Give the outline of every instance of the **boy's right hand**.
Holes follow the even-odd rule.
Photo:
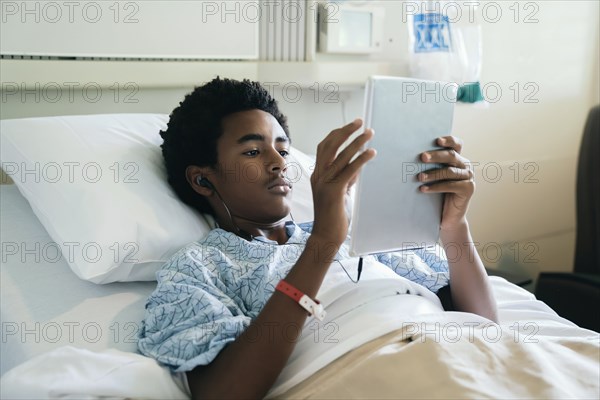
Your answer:
[[[337,250],[346,238],[349,224],[345,208],[345,197],[349,190],[356,180],[360,169],[371,159],[376,155],[376,151],[368,148],[352,161],[351,160],[361,149],[366,142],[371,139],[373,133],[371,129],[367,129],[357,137],[342,151],[336,156],[338,150],[363,123],[360,118],[343,127],[332,131],[326,138],[319,143],[317,149],[315,170],[311,176],[314,210],[314,224],[311,236],[315,237],[328,247],[333,245]]]

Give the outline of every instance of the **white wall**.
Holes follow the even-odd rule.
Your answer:
[[[494,24],[482,18],[483,50],[482,83],[500,87],[503,95],[487,107],[458,104],[455,115],[454,133],[465,140],[464,155],[480,165],[476,169],[477,189],[469,214],[472,230],[487,265],[530,272],[571,270],[574,249],[575,203],[575,169],[579,144],[586,116],[590,107],[600,101],[599,86],[599,10],[597,1],[537,1],[536,23],[526,24],[521,21],[532,9],[521,9],[520,22],[516,23],[508,8],[513,2],[503,3],[504,17]],[[343,124],[342,104],[348,121],[363,114],[363,89],[339,93],[339,100],[326,103],[326,82],[315,82],[320,90],[305,90],[298,101],[287,101],[280,89],[272,90],[289,119],[293,144],[305,152],[312,153],[320,140],[331,130]],[[1,103],[0,119],[39,115],[78,114],[105,112],[170,112],[191,88],[144,89],[135,94],[136,103],[125,103],[123,96],[116,102],[109,91],[96,103],[83,101],[80,92],[75,92],[76,102],[69,102],[66,97],[57,103],[35,102],[30,95],[24,102],[14,96]],[[397,70],[406,72],[407,61],[398,60]],[[527,103],[523,97],[528,94],[537,103]],[[397,13],[400,8],[396,2],[390,9]],[[515,101],[514,94],[518,87],[521,96]],[[405,29],[403,40],[408,40]],[[498,167],[503,172],[497,177]]]
[[[478,179],[479,189],[470,214],[478,223],[472,227],[474,235],[484,243],[496,242],[510,247],[499,263],[507,267],[517,266],[531,270],[571,270],[574,250],[575,204],[575,181],[577,156],[585,119],[590,107],[598,101],[598,2],[555,1],[539,3],[538,24],[515,24],[508,18],[497,24],[483,25],[484,49],[483,82],[497,81],[503,91],[503,98],[488,109],[466,108],[459,109],[454,130],[461,133],[469,144],[469,157],[484,164],[494,162],[503,166],[503,177],[497,183],[490,179]],[[539,91],[532,97],[539,102],[527,103],[522,96],[516,101],[512,87],[517,81],[522,94],[532,91],[526,89],[525,84],[531,81]],[[522,174],[535,171],[535,182],[526,182]],[[508,168],[512,165],[519,166],[520,176],[515,180],[515,171]],[[530,263],[524,258],[527,254],[533,255]]]

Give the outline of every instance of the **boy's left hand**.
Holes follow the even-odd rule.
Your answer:
[[[441,230],[451,230],[466,222],[466,214],[470,200],[475,190],[474,174],[469,160],[460,155],[463,145],[463,140],[453,136],[446,136],[437,139],[437,144],[446,149],[428,151],[421,154],[421,160],[426,163],[432,163],[447,164],[443,167],[422,172],[418,176],[419,181],[428,185],[421,185],[420,190],[424,193],[445,193],[441,225]]]

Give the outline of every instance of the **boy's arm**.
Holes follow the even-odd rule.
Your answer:
[[[440,233],[441,239],[447,254],[450,276],[450,288],[454,305],[457,310],[475,313],[497,322],[497,312],[496,305],[486,272],[472,240],[466,216],[470,200],[475,191],[474,174],[470,168],[470,161],[461,155],[463,144],[462,140],[452,136],[438,138],[437,143],[445,149],[426,152],[420,155],[423,162],[445,164],[445,167],[420,173],[419,178],[421,182],[431,184],[421,186],[421,191],[425,193],[445,193]]]
[[[224,348],[208,366],[200,366],[187,373],[188,381],[193,399],[225,398],[229,399],[242,398],[263,398],[275,382],[293,351],[308,314],[300,305],[283,293],[275,291],[258,316],[236,340]],[[376,154],[368,149],[351,162],[353,157],[371,137],[372,132],[368,131],[360,135],[336,156],[338,148],[363,124],[359,119],[341,128],[333,131],[318,145],[316,167],[311,179],[315,212],[315,220],[311,236],[302,255],[284,280],[312,298],[316,296],[331,262],[346,237],[348,227],[344,207],[344,195],[364,164]]]
[[[475,313],[498,323],[496,302],[493,296],[487,273],[474,245],[469,229],[468,223],[465,218],[464,223],[457,226],[451,230],[441,231],[441,239],[445,249],[450,250],[446,252],[448,259],[450,278],[450,287],[452,302],[456,310]]]
[[[235,341],[228,344],[208,366],[198,366],[186,374],[193,399],[210,399],[263,398],[276,380],[292,352],[308,315],[306,311],[285,294],[275,291],[257,317]],[[330,263],[323,253],[325,246],[314,236],[310,236],[304,252],[284,280],[314,299],[323,280]],[[324,256],[317,256],[320,252]]]

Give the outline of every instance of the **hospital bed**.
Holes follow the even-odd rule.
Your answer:
[[[173,374],[153,360],[138,354],[136,345],[146,297],[155,289],[154,273],[176,250],[208,233],[210,222],[181,203],[167,185],[162,165],[159,130],[164,129],[168,116],[160,114],[118,114],[108,115],[52,117],[1,121],[1,166],[16,184],[0,185],[2,251],[1,284],[1,320],[2,327],[1,398],[190,398],[185,374]],[[469,313],[447,312],[415,295],[378,298],[364,288],[364,302],[353,300],[351,308],[343,299],[331,305],[328,317],[321,325],[308,318],[298,344],[267,398],[600,398],[600,335],[563,319],[531,293],[499,277],[490,277],[499,312],[499,325]],[[297,223],[313,218],[309,179],[313,158],[293,148],[290,164],[295,181],[292,211]]]

